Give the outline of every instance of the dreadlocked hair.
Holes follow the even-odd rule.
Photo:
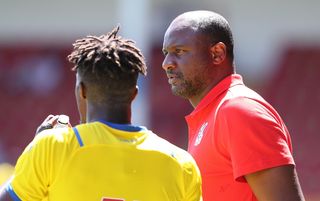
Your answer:
[[[89,36],[75,41],[73,45],[74,48],[72,52],[68,57],[69,61],[74,64],[72,70],[76,71],[81,77],[82,81],[91,86],[91,93],[94,98],[104,101],[103,96],[108,94],[111,97],[121,99],[130,96],[131,92],[136,89],[138,74],[146,75],[146,66],[144,58],[140,50],[135,45],[134,41],[117,36],[119,29],[119,25],[110,32],[105,35],[98,36]],[[114,100],[118,102],[122,100]]]

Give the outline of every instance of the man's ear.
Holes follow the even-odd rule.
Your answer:
[[[223,42],[219,42],[217,43],[210,48],[210,52],[212,57],[212,60],[214,64],[218,65],[222,63],[223,63],[226,58],[227,54],[226,46]]]
[[[86,92],[87,94],[86,87],[83,82],[80,82],[79,85],[80,89],[79,87],[79,92],[80,98],[85,99],[86,99],[87,95]]]
[[[138,85],[136,85],[135,89],[132,100],[134,100],[136,97],[138,93],[139,89]]]

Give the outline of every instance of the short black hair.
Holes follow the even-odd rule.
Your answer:
[[[220,42],[222,42],[226,45],[227,49],[227,54],[232,61],[234,60],[234,43],[232,31],[230,26],[228,22],[224,17],[217,13],[209,11],[199,11],[206,13],[206,14],[199,18],[196,18],[194,22],[196,27],[195,28],[200,32],[204,34],[209,37],[209,42],[213,44]]]
[[[147,69],[144,58],[141,51],[136,47],[134,41],[117,36],[119,29],[119,25],[110,32],[104,35],[98,36],[89,36],[75,41],[72,53],[68,57],[69,61],[74,64],[73,70],[77,71],[84,83],[90,86],[91,90],[91,96],[95,101],[104,102],[107,100],[113,99],[117,102],[129,101],[136,86],[139,73],[146,75],[146,69]]]

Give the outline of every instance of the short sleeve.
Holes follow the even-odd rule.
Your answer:
[[[268,104],[247,98],[239,97],[228,101],[222,106],[220,112],[219,110],[220,120],[222,125],[220,133],[223,133],[225,146],[226,146],[229,153],[233,170],[234,178],[239,181],[244,181],[243,176],[257,171],[283,165],[294,164],[294,163],[291,151],[291,142],[289,134],[282,120],[275,110]]]
[[[202,184],[201,175],[196,163],[191,156],[189,156],[190,160],[190,162],[189,162],[184,165],[185,167],[185,180],[186,192],[186,196],[185,201],[202,201]]]
[[[50,150],[50,144],[48,138],[47,138],[41,134],[46,132],[42,132],[42,133],[35,137],[35,139],[27,146],[22,154],[19,158],[16,165],[12,180],[9,187],[10,187],[9,192],[12,198],[16,195],[15,200],[29,200],[27,201],[42,200],[46,196],[49,183],[49,176],[50,168],[49,159],[51,158],[49,148]]]

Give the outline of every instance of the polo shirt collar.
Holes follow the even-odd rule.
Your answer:
[[[218,96],[230,88],[236,85],[243,85],[243,83],[242,76],[238,74],[231,74],[231,75],[225,78],[221,81],[209,91],[209,93],[202,99],[194,110],[190,115],[191,115],[201,110],[209,104],[213,102]]]

